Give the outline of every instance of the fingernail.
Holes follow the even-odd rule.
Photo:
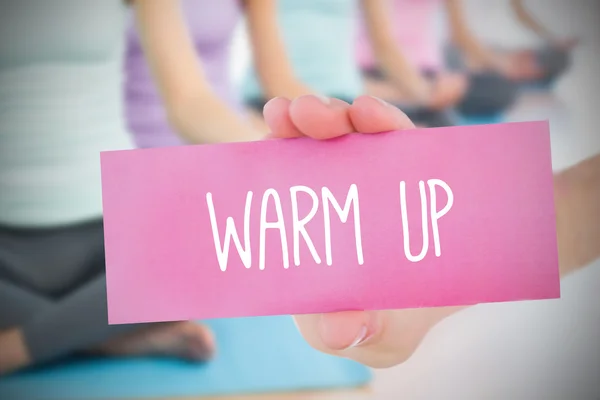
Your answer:
[[[375,310],[367,312],[368,317],[361,327],[355,339],[349,347],[350,348],[359,346],[370,340],[372,338],[381,330],[381,314]]]
[[[352,348],[357,346],[364,342],[367,338],[368,332],[368,327],[364,324],[359,331],[359,332],[356,338],[348,347],[348,348]]]
[[[375,96],[369,96],[372,98],[377,101],[384,106],[389,107],[391,106],[391,104],[382,99]]]
[[[278,99],[282,98],[280,97],[275,97],[273,98],[272,98],[265,103],[262,108],[262,114],[268,113],[268,111],[267,110],[275,104],[277,103]]]
[[[294,324],[294,325],[299,332],[300,330],[300,328],[296,319],[296,317],[295,319],[292,315],[291,317],[292,321]]]
[[[318,99],[324,104],[326,105],[330,105],[331,101],[332,100],[328,97],[323,95],[317,94],[313,95]]]

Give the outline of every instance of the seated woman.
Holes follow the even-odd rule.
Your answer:
[[[382,65],[390,72],[398,86],[411,100],[410,107],[401,107],[418,125],[433,126],[453,125],[452,119],[445,112],[453,103],[452,93],[443,85],[436,85],[422,78],[406,61],[394,46],[390,46],[388,38],[389,25],[380,24],[381,15],[385,13],[385,3],[381,0],[279,0],[278,5],[278,20],[286,51],[291,63],[294,74],[314,92],[348,102],[365,92],[360,69],[355,60],[354,38],[356,33],[357,21],[361,6],[366,15],[370,16],[369,33]],[[259,111],[269,99],[278,96],[286,96],[283,92],[261,85],[255,72],[250,70],[244,85],[244,93],[247,104]],[[423,106],[427,106],[428,113],[421,112]]]
[[[489,43],[485,46],[481,46],[477,54],[469,54],[456,48],[451,49],[450,53],[453,63],[460,66],[473,62],[492,68],[496,66],[503,70],[512,80],[526,85],[537,84],[546,85],[552,83],[568,70],[571,63],[571,52],[578,42],[575,38],[563,38],[553,33],[542,24],[538,20],[526,6],[523,0],[503,0],[508,6],[508,19],[512,13],[516,18],[516,27],[520,26],[532,33],[535,40],[532,44],[523,48],[505,48],[493,46]]]
[[[310,92],[293,78],[277,33],[275,11],[276,0],[221,0],[216,8],[213,0],[182,0],[181,5],[183,17],[200,66],[211,91],[231,112],[240,118],[254,124],[257,129],[265,129],[261,119],[256,119],[254,114],[246,112],[239,95],[235,88],[230,71],[231,61],[230,50],[235,30],[245,16],[255,64],[263,84],[268,87],[293,97]],[[128,125],[137,145],[142,148],[181,145],[185,143],[201,143],[201,138],[184,138],[172,126],[144,52],[143,37],[137,30],[133,20],[127,31],[127,45],[125,61],[125,85],[126,113]],[[214,133],[227,132],[231,115],[223,113],[214,115],[210,121]]]
[[[443,87],[449,94],[457,111],[466,116],[493,116],[505,111],[516,99],[518,88],[500,68],[487,68],[480,65],[473,68],[452,73],[447,72],[444,65],[445,49],[444,33],[440,26],[438,16],[442,15],[448,18],[452,38],[471,54],[482,58],[482,46],[470,32],[465,24],[459,0],[391,0],[387,14],[381,14],[375,23],[391,25],[390,34],[385,40],[398,48],[410,64],[418,71],[422,79],[427,79],[434,86]],[[397,86],[389,73],[385,71],[368,35],[368,28],[359,30],[357,38],[357,51],[358,61],[362,69],[369,93],[383,98],[394,103],[406,101],[399,93],[389,89]],[[367,26],[367,20],[363,25]]]
[[[123,51],[127,7],[123,0],[57,0],[52,2],[22,1],[0,3],[0,13],[5,17],[0,43],[0,193],[0,375],[74,354],[90,354],[125,357],[155,355],[198,361],[209,359],[214,352],[215,343],[208,327],[188,321],[156,324],[109,325],[107,319],[104,237],[99,156],[102,151],[129,149],[134,147],[125,122],[122,86]],[[206,82],[200,69],[176,0],[131,1],[144,44],[144,54],[148,57],[170,121],[187,142],[224,142],[258,140],[265,136],[252,128],[218,98]]]
[[[559,78],[562,74],[568,70],[571,62],[571,50],[577,45],[578,41],[573,38],[561,38],[557,36],[540,23],[525,6],[523,0],[511,0],[512,8],[521,24],[537,35],[543,41],[543,45],[537,49],[529,49],[516,52],[515,54],[517,62],[521,62],[532,65],[538,72],[536,77],[538,83],[544,84],[548,84]]]

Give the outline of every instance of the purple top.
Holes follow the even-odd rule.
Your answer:
[[[230,75],[230,47],[237,24],[241,21],[241,8],[238,0],[220,0],[217,7],[214,0],[182,0],[182,10],[186,20],[205,74],[216,94],[231,107],[241,112],[242,108]],[[126,114],[129,130],[133,133],[137,147],[159,147],[179,145],[184,143],[170,127],[163,104],[153,80],[132,18],[127,34],[127,46],[125,62],[125,86]]]

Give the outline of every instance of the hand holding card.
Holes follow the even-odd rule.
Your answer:
[[[112,323],[258,315],[299,314],[352,310],[373,310],[474,304],[480,302],[551,298],[559,295],[551,172],[547,123],[529,123],[493,126],[398,132],[375,136],[355,135],[321,143],[306,139],[109,153],[103,154],[103,163],[109,316]],[[404,114],[371,98],[360,98],[351,106],[339,103],[324,104],[312,96],[291,103],[279,98],[268,106],[265,119],[279,138],[310,132],[322,139],[355,131],[371,132],[412,127]],[[361,341],[375,336],[381,327],[359,312],[363,322]]]

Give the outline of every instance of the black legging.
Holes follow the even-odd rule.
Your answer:
[[[96,345],[122,334],[130,332],[145,325],[108,325],[104,253],[103,220],[97,220],[71,226],[51,228],[12,228],[0,226],[0,330],[20,327],[32,364],[44,363]]]
[[[473,73],[468,75],[468,88],[466,94],[456,107],[456,110],[464,116],[472,116],[476,117],[497,115],[506,111],[516,100],[519,90],[518,85],[496,73],[488,72],[482,73]]]
[[[538,64],[544,72],[544,77],[540,79],[539,83],[548,84],[554,81],[570,67],[571,61],[571,55],[569,51],[550,46],[546,46],[546,47],[539,49],[534,53]]]

